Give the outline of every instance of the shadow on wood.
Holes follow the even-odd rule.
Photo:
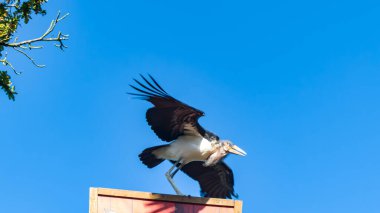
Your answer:
[[[99,188],[90,188],[90,207],[89,212],[92,213],[165,213],[174,213],[172,212],[182,213],[238,213],[242,212],[242,202],[238,200],[230,200],[215,198],[205,198],[185,196],[171,195],[151,193],[115,189]]]

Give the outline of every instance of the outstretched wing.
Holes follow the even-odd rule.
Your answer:
[[[134,80],[141,88],[131,85],[130,86],[140,93],[127,93],[150,102],[155,106],[147,110],[146,115],[146,119],[151,128],[160,139],[169,142],[174,140],[183,135],[204,135],[205,131],[198,122],[198,119],[205,114],[201,111],[185,104],[170,96],[157,82],[153,77],[149,75],[150,80],[141,75],[142,78],[145,84],[135,79]]]
[[[202,196],[207,197],[222,198],[226,198],[237,197],[234,191],[234,179],[232,170],[222,161],[213,166],[209,166],[207,167],[203,166],[203,162],[198,161],[194,161],[185,165],[181,170],[193,179],[199,182],[200,187]]]

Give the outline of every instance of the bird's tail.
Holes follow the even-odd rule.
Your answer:
[[[155,157],[157,156],[153,154],[153,151],[170,145],[162,145],[160,146],[156,146],[145,149],[140,155],[139,153],[139,157],[143,164],[145,164],[148,168],[152,168],[158,165],[164,161],[166,159],[162,159]]]

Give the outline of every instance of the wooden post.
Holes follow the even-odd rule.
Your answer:
[[[90,194],[89,213],[160,213],[158,212],[167,213],[174,213],[172,212],[181,213],[242,213],[242,201],[238,200],[232,200],[213,198],[205,198],[185,196],[171,195],[143,192],[103,188],[90,188]]]

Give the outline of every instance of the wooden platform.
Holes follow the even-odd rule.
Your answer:
[[[176,212],[177,213],[242,213],[242,201],[238,200],[232,200],[212,198],[206,198],[171,195],[159,194],[144,192],[132,191],[115,189],[101,188],[90,188],[90,195],[89,212],[93,213],[170,213]]]

